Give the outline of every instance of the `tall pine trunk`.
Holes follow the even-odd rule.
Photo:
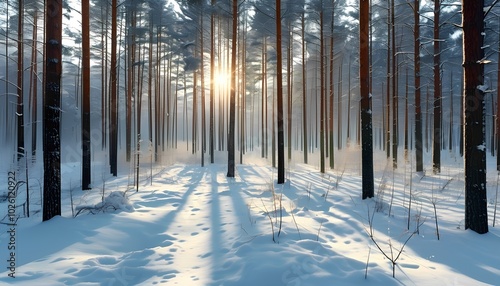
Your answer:
[[[31,142],[31,149],[33,160],[36,160],[37,142],[37,127],[38,107],[37,109],[38,101],[38,81],[37,72],[38,66],[37,62],[38,56],[37,46],[38,18],[38,10],[39,9],[35,8],[33,19],[33,27],[32,48],[30,78],[30,96],[31,100],[30,104],[31,110],[31,121],[30,119],[32,135]]]
[[[204,33],[203,29],[200,29],[200,80],[201,92],[200,90],[201,96],[201,166],[203,167],[205,163],[206,139],[206,122],[205,99],[205,84],[204,61]],[[203,27],[204,21],[204,11],[202,6],[200,21],[200,27]]]
[[[439,33],[440,29],[439,25],[440,21],[439,19],[440,13],[440,0],[436,0],[434,8],[434,26],[433,30],[434,36],[434,45],[434,64],[433,68],[434,84],[434,115],[433,119],[434,123],[433,132],[433,173],[439,173],[441,168],[441,136],[442,132],[441,127],[441,100],[442,102],[441,93],[441,79],[440,44]]]
[[[319,22],[320,28],[320,131],[319,129],[320,137],[320,172],[325,174],[325,110],[326,106],[325,101],[325,83],[324,60],[324,33],[323,31],[324,27],[323,14],[322,10],[319,12],[320,16],[320,24]]]
[[[386,63],[387,61],[386,68],[386,104],[386,136],[385,140],[386,148],[386,156],[388,160],[391,155],[391,135],[390,116],[391,114],[390,109],[391,103],[390,97],[391,93],[390,89],[391,83],[390,84],[391,74],[391,10],[390,1],[387,1],[388,8],[387,9],[387,54]]]
[[[500,34],[499,37],[498,44],[498,48],[497,59],[498,57],[497,64],[497,100],[496,121],[496,140],[497,146],[496,145],[497,154],[496,152],[497,160],[497,171],[500,171]],[[500,32],[500,20],[498,26]]]
[[[111,5],[111,23],[112,27],[111,32],[111,53],[110,76],[110,116],[109,137],[110,149],[109,147],[110,156],[109,154],[110,162],[110,171],[113,176],[117,176],[117,159],[118,135],[117,137],[118,129],[118,105],[117,82],[117,12],[117,0],[112,0]]]
[[[307,164],[308,162],[308,143],[307,128],[308,124],[307,119],[307,88],[306,90],[307,82],[307,77],[306,56],[305,27],[305,14],[306,13],[302,12],[301,21],[301,30],[302,36],[301,34],[302,45],[301,43],[302,51],[302,109],[302,115],[303,133],[302,137],[303,141],[303,155],[304,163]]]
[[[236,63],[237,41],[238,10],[238,5],[237,0],[233,0],[232,7],[232,31],[231,54],[231,79],[230,98],[229,109],[230,107],[229,116],[228,145],[228,168],[227,177],[235,177],[235,109],[236,87]]]
[[[329,141],[329,165],[332,170],[334,167],[334,35],[333,37],[334,29],[334,8],[332,7],[331,19],[330,28],[330,34],[329,41],[330,39],[329,48]]]
[[[209,138],[210,162],[214,164],[215,134],[215,124],[214,120],[215,106],[215,14],[214,10],[211,11],[210,26],[211,47],[210,52],[210,99],[209,103],[210,107],[209,116]],[[215,7],[215,0],[212,0],[211,4]]]
[[[422,122],[421,99],[421,83],[420,72],[420,0],[415,0],[414,5],[414,73],[414,78],[415,100],[415,143],[416,165],[416,172],[423,172],[423,150],[422,127]]]
[[[396,32],[395,19],[395,0],[391,0],[391,63],[392,65],[391,72],[392,100],[392,115],[393,113],[392,122],[392,148],[393,168],[397,169],[398,157],[399,134],[398,129],[398,103],[397,78],[397,58],[395,36]]]
[[[89,0],[82,0],[82,75],[82,120],[81,129],[82,151],[82,190],[86,190],[90,189],[91,179],[91,148],[90,125],[90,40],[89,33],[90,29],[89,20]]]
[[[463,53],[463,61],[465,86],[464,103],[465,129],[464,133],[465,137],[464,163],[465,167],[465,228],[470,229],[481,234],[488,232],[487,206],[486,185],[486,163],[484,103],[484,67],[482,61],[484,54],[483,46],[484,20],[483,12],[484,0],[462,0]]]
[[[10,138],[9,129],[10,125],[9,118],[9,84],[5,84],[5,122],[4,131],[5,129],[4,138],[4,142],[8,144]],[[5,26],[6,24],[5,31],[5,76],[6,82],[9,82],[9,29],[9,21],[5,21]],[[9,0],[6,0],[6,19],[10,19],[9,16]]]
[[[292,105],[293,99],[292,100],[293,91],[292,93],[293,83],[292,79],[293,73],[293,66],[292,62],[293,56],[293,39],[292,26],[290,20],[288,23],[289,34],[288,32],[287,58],[287,76],[286,74],[287,80],[287,136],[288,158],[289,162],[292,158]]]
[[[43,148],[44,170],[43,201],[43,221],[49,220],[55,216],[61,215],[61,178],[60,153],[61,149],[60,140],[61,104],[61,84],[62,62],[62,3],[58,0],[46,0],[45,30],[45,76],[44,99],[43,128]]]
[[[371,96],[369,92],[369,79],[370,75],[369,66],[369,10],[369,0],[360,0],[360,65],[359,69],[360,81],[361,111],[362,153],[362,199],[374,197],[373,157],[372,119],[371,104]]]
[[[277,127],[278,161],[278,174],[277,183],[282,185],[285,181],[285,166],[284,143],[284,131],[283,108],[283,86],[282,63],[282,39],[281,16],[281,0],[276,0],[276,35],[277,69]]]
[[[17,159],[20,160],[25,157],[24,130],[24,92],[23,94],[24,86],[24,44],[23,46],[24,38],[23,39],[24,31],[24,0],[18,0],[18,37],[17,42],[18,46],[17,55],[17,109],[16,113],[17,117]]]

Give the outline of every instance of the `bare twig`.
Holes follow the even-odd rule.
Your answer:
[[[498,194],[498,188],[500,176],[500,172],[498,172],[497,177],[496,187],[495,200],[493,219],[493,223],[492,226],[495,227],[496,216],[497,210]]]
[[[317,241],[319,241],[319,237],[321,229],[323,222],[322,223],[321,221],[320,226],[318,230],[317,237]]]
[[[276,242],[274,232],[274,226],[273,221],[264,203],[262,199],[261,199],[265,212],[265,216],[266,214],[268,218],[269,218],[272,230],[272,238],[273,242],[277,243]]]
[[[293,210],[292,203],[290,203],[290,212],[292,216],[292,218],[296,227],[299,237],[300,240],[301,238],[301,237],[298,225],[296,221],[295,217],[293,213]]]
[[[435,222],[436,228],[437,239],[440,240],[440,236],[438,222],[437,210],[436,205],[436,201],[434,200],[432,200],[432,204],[434,209],[435,218]]]

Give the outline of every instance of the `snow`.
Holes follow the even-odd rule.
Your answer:
[[[486,93],[488,90],[488,85],[479,85],[478,84],[477,89],[484,93]]]
[[[357,166],[346,164],[343,169],[322,174],[313,166],[294,164],[287,169],[287,182],[283,185],[275,185],[276,170],[263,164],[237,165],[237,178],[227,178],[225,164],[215,164],[204,167],[193,164],[176,164],[155,169],[153,178],[142,176],[138,193],[130,187],[127,176],[106,179],[104,192],[96,186],[91,192],[71,191],[76,209],[86,206],[102,210],[97,212],[82,211],[72,219],[69,192],[63,192],[63,216],[41,223],[41,213],[36,212],[29,218],[20,218],[16,230],[16,278],[10,278],[6,270],[7,228],[2,223],[0,231],[2,264],[0,284],[35,285],[494,285],[498,283],[500,259],[496,250],[500,242],[500,231],[490,223],[490,232],[482,235],[463,229],[463,172],[458,168],[444,167],[439,175],[412,173],[404,167],[394,173],[390,170],[376,171],[376,198],[361,201],[361,179]],[[411,236],[397,261],[394,279],[391,265],[371,239],[369,233],[389,257],[397,257],[405,241]],[[494,192],[488,195],[490,221],[493,216]],[[437,239],[433,203],[437,209],[440,239]],[[65,165],[62,173],[78,176],[78,172],[71,172],[71,166]],[[407,226],[410,197],[412,201],[409,230]],[[2,201],[0,211],[6,212],[6,203]],[[495,176],[488,185],[494,191]],[[33,203],[34,210],[41,206]]]

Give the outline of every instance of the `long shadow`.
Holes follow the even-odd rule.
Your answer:
[[[214,167],[210,168],[211,182],[211,213],[211,248],[213,253],[211,259],[212,257],[212,280],[215,281],[218,277],[215,276],[216,271],[221,268],[220,267],[222,263],[221,259],[220,250],[222,246],[221,231],[220,209],[219,196],[218,189],[219,191],[219,184],[217,180],[217,171]]]
[[[212,246],[213,254],[212,258],[213,262],[212,281],[213,285],[218,285],[222,282],[226,283],[227,276],[238,275],[245,266],[244,257],[240,257],[241,261],[237,260],[225,261],[224,254],[229,251],[236,251],[238,246],[252,239],[251,234],[256,232],[255,225],[251,225],[250,219],[246,221],[241,220],[248,215],[247,213],[248,207],[241,193],[243,190],[253,186],[248,182],[236,182],[236,179],[229,178],[225,178],[222,182],[217,180],[217,176],[219,169],[211,168],[212,200],[211,206],[212,224]],[[231,204],[230,209],[222,209],[221,204],[224,201]],[[242,167],[237,167],[239,176],[244,176],[244,172],[240,172]],[[224,233],[223,225],[233,228]],[[222,192],[222,188],[227,189]],[[227,221],[222,221],[225,217]],[[271,239],[269,238],[270,243],[272,243]],[[229,200],[223,199],[228,198]]]
[[[204,172],[200,172],[200,167],[186,166],[177,176],[190,176],[189,181],[182,186],[189,186],[181,197],[171,196],[177,204],[175,208],[161,217],[155,217],[154,221],[136,220],[125,212],[90,215],[88,217],[80,216],[76,218],[65,218],[57,217],[49,221],[27,228],[19,228],[18,242],[22,249],[18,254],[18,268],[31,263],[43,262],[49,265],[60,261],[64,257],[58,258],[52,255],[67,250],[75,246],[88,254],[95,254],[96,258],[107,255],[105,253],[99,254],[99,247],[107,249],[107,253],[122,252],[124,258],[128,257],[126,253],[143,252],[148,249],[159,247],[168,247],[176,239],[164,231],[168,229],[178,214],[184,207],[188,199],[193,193],[203,178]],[[45,275],[41,273],[32,272],[22,280],[27,281]],[[148,207],[151,202],[137,201],[141,206]],[[102,241],[98,248],[91,243],[97,240]],[[168,186],[164,186],[166,190],[157,193],[168,193]],[[47,245],[42,243],[45,241],[52,241]],[[164,256],[166,260],[172,257]],[[88,245],[87,251],[84,246]],[[126,220],[127,224],[122,223]],[[128,232],[132,229],[133,233]],[[61,233],[65,235],[56,235]]]

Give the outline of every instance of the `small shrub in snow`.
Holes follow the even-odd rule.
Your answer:
[[[100,203],[95,206],[96,209],[101,209],[106,210],[108,209],[129,211],[133,211],[133,207],[126,196],[125,192],[117,191],[112,191],[108,196],[104,198],[104,201]]]
[[[134,210],[132,205],[126,196],[126,192],[116,191],[112,191],[108,196],[103,198],[102,202],[95,205],[88,205],[78,206],[76,209],[76,213],[74,217],[78,216],[81,212],[87,212],[92,214],[96,214],[100,212],[112,211],[119,210],[129,211],[129,212]]]

